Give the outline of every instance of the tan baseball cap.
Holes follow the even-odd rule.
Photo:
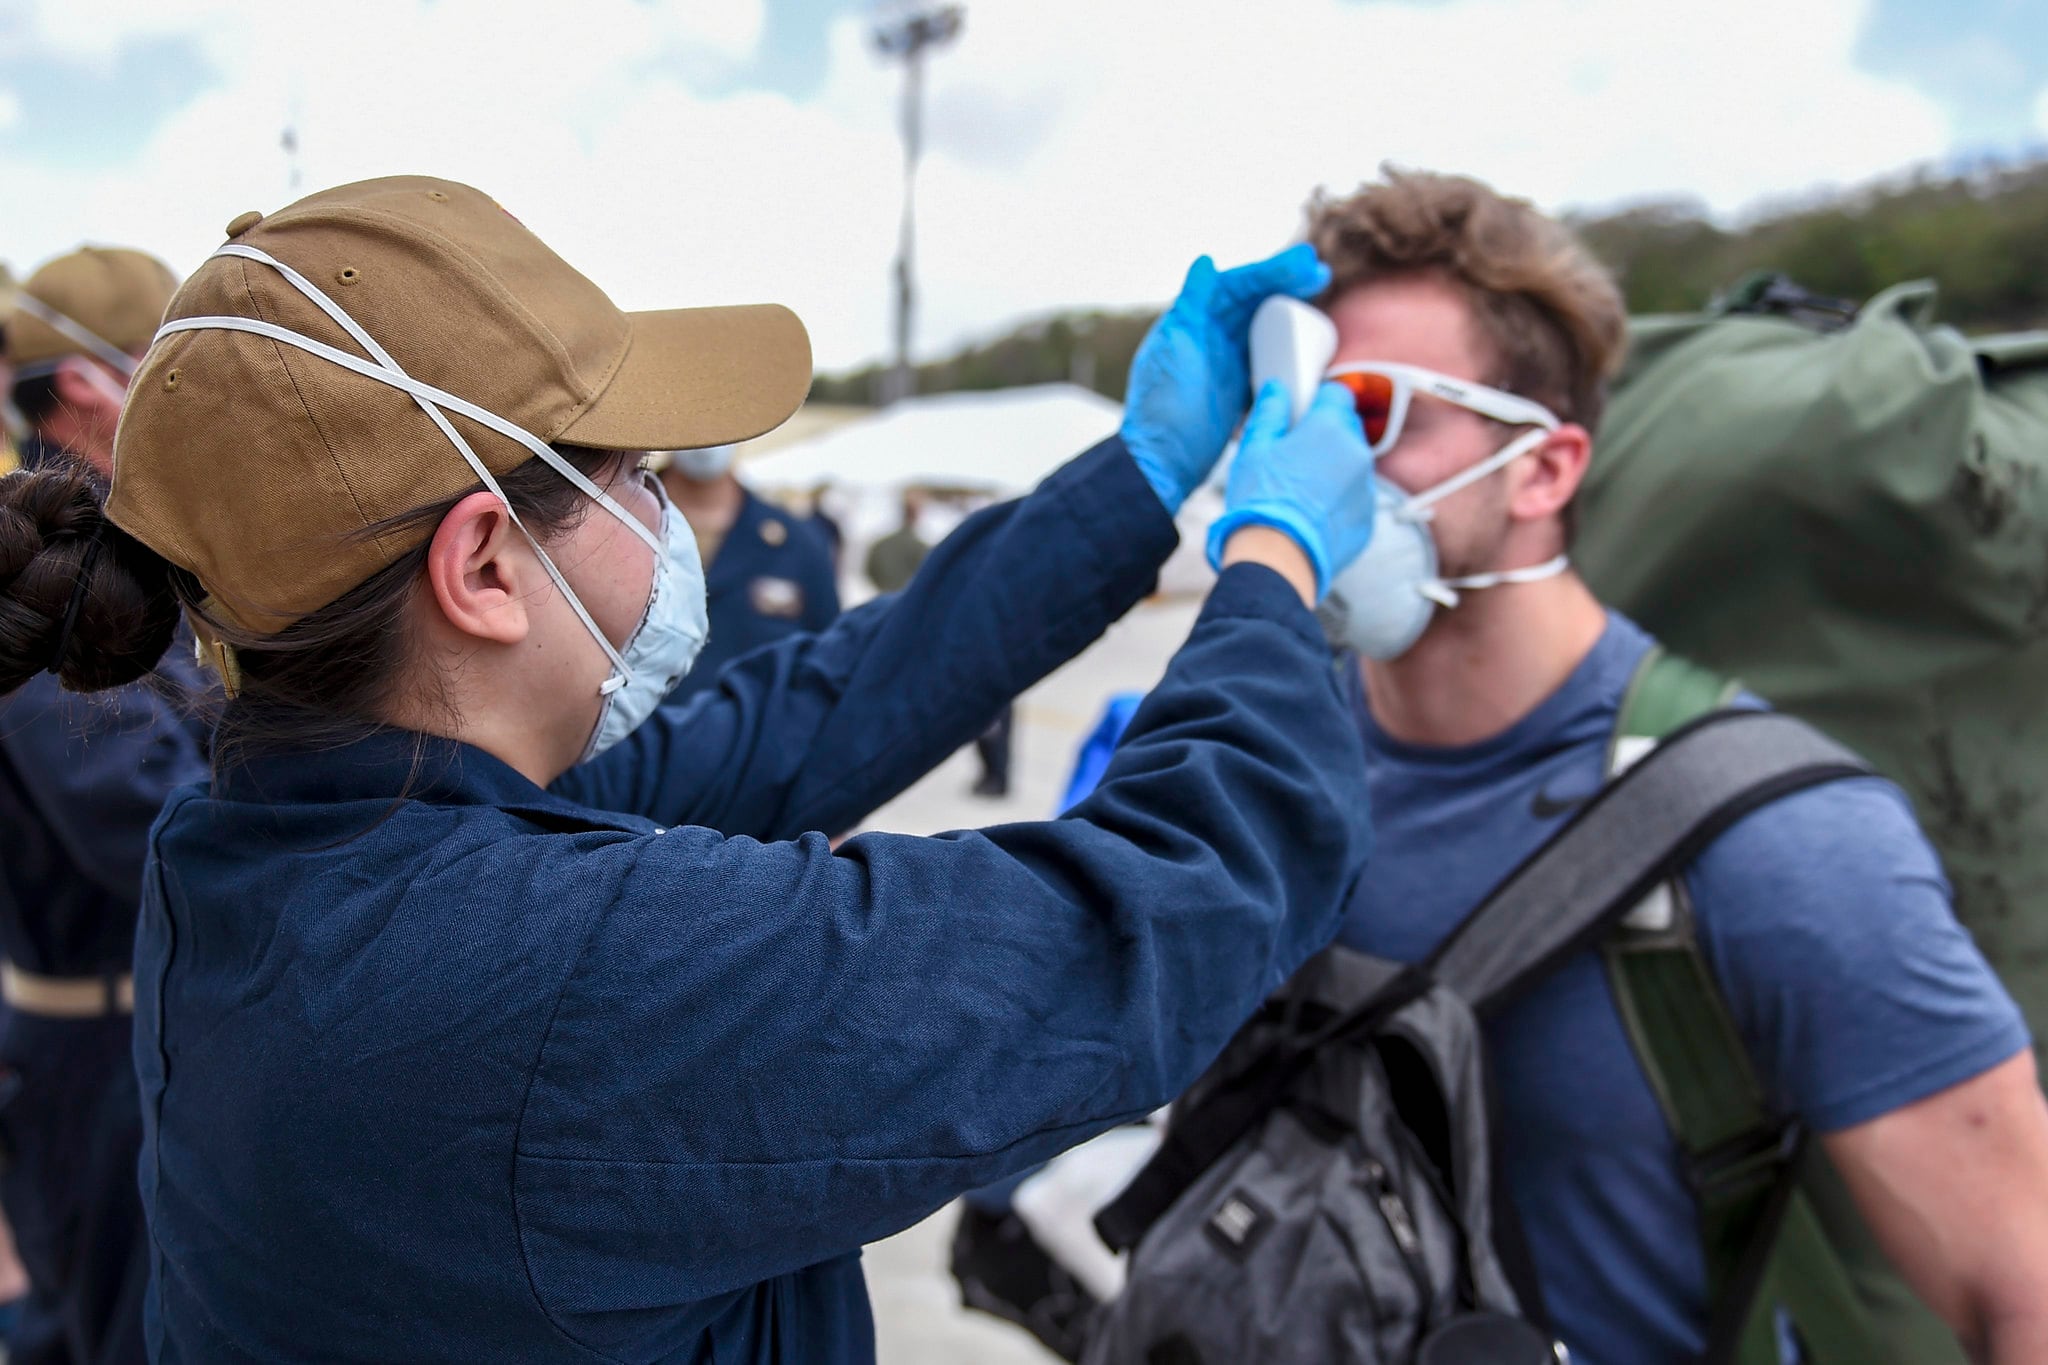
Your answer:
[[[92,340],[100,341],[123,353],[134,355],[148,346],[177,285],[176,277],[163,262],[144,252],[122,248],[88,246],[44,264],[19,286],[4,315],[7,359],[17,367],[95,352]],[[35,314],[50,309],[88,336],[69,335],[57,325]],[[43,306],[33,312],[22,303],[24,294]]]
[[[488,196],[462,184],[422,177],[391,177],[322,191],[267,217],[247,212],[228,225],[229,238],[291,267],[326,294],[409,375],[514,423],[543,442],[627,451],[693,447],[749,439],[782,424],[804,400],[811,378],[809,339],[796,315],[775,304],[625,313]],[[478,481],[454,446],[408,394],[289,344],[242,332],[213,329],[164,334],[132,382],[116,441],[109,515],[126,531],[198,578],[222,616],[250,630],[270,634],[334,600],[413,548],[432,532],[366,535],[374,524],[461,495]],[[358,357],[364,349],[272,266],[218,255],[203,263],[173,298],[165,320],[224,315],[273,323]],[[526,446],[454,412],[448,417],[495,475],[535,457]]]

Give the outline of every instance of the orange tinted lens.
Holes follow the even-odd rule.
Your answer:
[[[1354,372],[1330,376],[1334,381],[1341,384],[1351,392],[1356,409],[1363,424],[1368,445],[1377,447],[1385,435],[1393,404],[1394,386],[1392,379],[1382,374]]]

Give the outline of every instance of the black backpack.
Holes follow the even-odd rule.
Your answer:
[[[1095,1316],[1082,1359],[1090,1365],[1451,1365],[1533,1365],[1566,1359],[1550,1333],[1513,1213],[1494,1171],[1498,1143],[1479,1022],[1574,952],[1614,937],[1620,924],[1736,819],[1795,789],[1870,771],[1861,761],[1800,722],[1768,711],[1720,710],[1680,727],[1619,775],[1491,894],[1426,961],[1407,968],[1336,947],[1317,957],[1264,1008],[1177,1106],[1161,1148],[1095,1221],[1105,1244],[1132,1253],[1126,1289]],[[1840,1274],[1808,1288],[1784,1272],[1787,1216],[1803,1210],[1804,1130],[1775,1120],[1719,1155],[1732,1248],[1716,1294],[1707,1361],[1720,1365],[1779,1321],[1855,1352],[1817,1358],[1877,1361],[1886,1358]],[[1654,656],[1645,669],[1690,687],[1698,671]]]

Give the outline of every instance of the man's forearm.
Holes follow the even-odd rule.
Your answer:
[[[2002,1063],[1951,1088],[1825,1139],[1825,1146],[1879,1244],[1919,1297],[1945,1321],[1973,1360],[2005,1365],[2048,1360],[2048,1110],[2038,1086],[2032,1051],[2023,1049]]]

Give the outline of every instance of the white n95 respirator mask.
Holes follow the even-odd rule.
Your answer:
[[[1332,644],[1381,662],[1399,657],[1418,641],[1438,609],[1456,607],[1462,591],[1543,580],[1565,572],[1569,562],[1566,556],[1525,568],[1447,579],[1440,576],[1438,551],[1429,525],[1436,502],[1494,472],[1541,443],[1550,433],[1541,429],[1525,433],[1479,464],[1419,494],[1408,495],[1379,480],[1373,534],[1364,552],[1336,575],[1316,614]]]
[[[692,667],[708,636],[708,609],[706,580],[696,539],[682,514],[673,506],[659,480],[649,475],[647,480],[661,504],[661,550],[657,552],[648,608],[624,649],[614,656],[616,671],[607,683],[597,723],[579,761],[587,761],[615,744],[647,720]]]

